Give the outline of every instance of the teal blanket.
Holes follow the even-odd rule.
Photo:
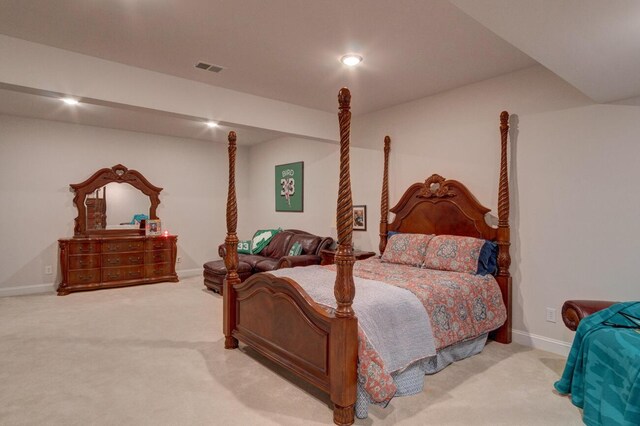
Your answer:
[[[577,330],[562,378],[554,385],[559,394],[571,394],[571,402],[578,407],[583,408],[583,422],[589,426],[635,426],[640,425],[640,332],[640,302],[617,303],[611,307],[588,316],[581,321]]]

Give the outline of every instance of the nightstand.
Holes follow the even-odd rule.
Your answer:
[[[321,265],[328,265],[336,263],[334,258],[336,253],[335,249],[324,249],[320,251],[321,261]],[[374,256],[377,254],[374,252],[368,251],[354,250],[353,253],[356,261],[359,260],[363,260]]]

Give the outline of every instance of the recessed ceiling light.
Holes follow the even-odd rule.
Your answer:
[[[71,98],[63,98],[61,99],[65,104],[70,105],[76,105],[80,102],[78,100]]]
[[[359,64],[363,60],[362,56],[355,54],[348,54],[341,57],[340,60],[344,65],[350,66],[354,66]]]
[[[215,122],[211,121],[209,121],[206,123],[209,128],[215,128],[219,126],[219,124]]]

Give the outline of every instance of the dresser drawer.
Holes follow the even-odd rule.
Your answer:
[[[139,265],[137,266],[115,267],[106,267],[102,269],[102,282],[123,281],[144,278],[144,266]]]
[[[170,262],[171,260],[171,250],[157,250],[155,251],[149,251],[145,252],[145,263],[150,264]]]
[[[87,269],[100,268],[100,254],[94,254],[92,255],[75,255],[69,256],[69,270]]]
[[[139,265],[144,263],[144,257],[143,252],[134,252],[130,253],[125,253],[103,254],[102,257],[102,265],[105,267],[115,267],[124,266]]]
[[[81,284],[96,283],[100,282],[101,275],[100,273],[100,269],[87,269],[85,270],[69,271],[69,284],[72,285]]]
[[[174,240],[173,238],[165,237],[158,237],[156,238],[151,238],[146,241],[145,250],[159,250],[170,249]]]
[[[69,246],[69,254],[73,255],[80,254],[84,254],[99,253],[100,249],[100,246],[98,242],[70,242],[68,248]]]
[[[158,264],[145,265],[145,278],[153,278],[167,276],[172,273],[171,263],[160,263]]]
[[[111,241],[103,242],[102,247],[102,252],[104,253],[123,252],[140,251],[144,250],[144,241],[136,240],[119,240],[117,241]]]

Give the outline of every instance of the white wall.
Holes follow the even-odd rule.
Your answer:
[[[339,145],[296,138],[286,137],[263,143],[252,147],[249,154],[250,160],[251,211],[240,215],[249,214],[250,221],[256,229],[276,227],[300,229],[323,236],[330,236],[336,240],[335,218],[336,214],[339,173]],[[350,157],[353,205],[367,205],[367,229],[372,232],[354,231],[354,247],[378,250],[379,204],[382,173],[381,165],[383,157],[379,151],[352,147]],[[304,161],[304,213],[275,212],[274,165]],[[241,239],[248,239],[252,235],[242,235]]]
[[[74,219],[77,215],[68,184],[82,182],[99,169],[121,163],[129,168],[138,170],[153,184],[164,188],[160,195],[161,202],[157,212],[165,229],[178,235],[178,254],[183,260],[176,268],[183,274],[201,272],[201,266],[206,261],[217,258],[217,245],[224,241],[227,186],[227,151],[225,145],[208,142],[10,116],[0,114],[0,236],[0,295],[18,294],[52,288],[53,283],[59,282],[57,238],[73,236]],[[246,178],[248,150],[243,147],[238,150],[237,177],[240,212],[248,210],[248,183]],[[54,275],[44,275],[46,265],[53,265]],[[238,226],[241,233],[246,223],[241,218]]]
[[[247,234],[239,235],[240,239],[250,239],[255,230],[278,227],[300,229],[323,236],[331,236],[331,229],[334,225],[334,219],[329,212],[335,211],[336,206],[338,174],[338,145],[311,141],[298,138],[286,137],[252,146],[249,155],[249,179],[251,191],[251,211],[240,211],[238,216],[248,218],[253,227]],[[303,212],[275,212],[274,166],[299,161],[304,161],[304,177]]]

